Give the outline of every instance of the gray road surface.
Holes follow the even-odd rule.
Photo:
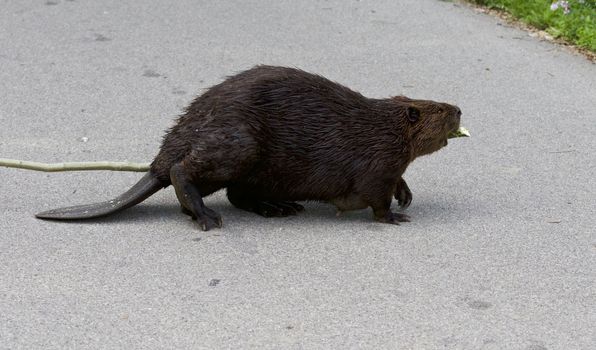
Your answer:
[[[114,217],[85,223],[60,223],[35,220],[33,213],[54,207],[103,200],[119,194],[138,179],[140,174],[99,172],[50,174],[1,168],[0,179],[0,349],[149,349],[168,348],[341,349],[354,348],[439,349],[596,349],[596,120],[596,65],[469,8],[435,0],[333,1],[97,1],[1,1],[0,9],[0,157],[47,161],[116,160],[150,161],[157,151],[163,132],[193,97],[225,76],[261,63],[294,66],[322,74],[375,98],[399,94],[457,103],[464,112],[463,124],[471,130],[473,138],[454,140],[441,152],[418,160],[405,173],[415,198],[408,212],[414,220],[398,227],[371,222],[370,210],[349,213],[337,218],[331,205],[307,204],[307,211],[298,217],[268,220],[233,208],[221,192],[207,199],[207,204],[224,216],[225,228],[204,233],[179,211],[172,188],[162,191],[141,205]]]

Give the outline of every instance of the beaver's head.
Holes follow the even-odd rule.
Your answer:
[[[447,139],[450,132],[456,131],[459,127],[461,115],[461,111],[457,106],[428,100],[418,100],[412,99],[402,96],[393,97],[394,101],[404,108],[404,116],[407,120],[407,133],[409,137],[412,153],[412,159],[416,157],[432,153],[447,145]]]

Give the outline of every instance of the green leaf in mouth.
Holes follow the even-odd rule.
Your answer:
[[[459,127],[457,130],[448,134],[448,138],[466,137],[470,137],[470,133],[469,132],[466,128],[462,127]]]

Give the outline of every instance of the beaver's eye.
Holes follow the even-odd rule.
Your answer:
[[[407,110],[407,117],[410,122],[415,122],[419,120],[420,116],[420,112],[417,108],[413,107],[408,107]]]
[[[444,109],[440,107],[439,106],[438,111],[439,113],[443,113],[444,111]]]

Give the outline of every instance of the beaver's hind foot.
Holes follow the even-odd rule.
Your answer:
[[[184,166],[181,162],[171,167],[170,172],[170,179],[176,193],[178,199],[185,213],[191,215],[192,218],[197,221],[203,231],[207,231],[214,227],[221,228],[222,226],[222,220],[220,214],[205,206],[198,188],[190,179]]]

